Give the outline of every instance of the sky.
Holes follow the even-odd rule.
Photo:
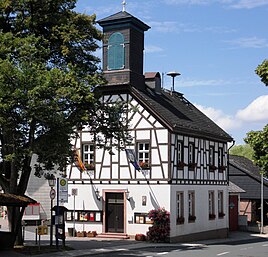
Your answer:
[[[144,72],[160,72],[163,76],[163,87],[170,89],[173,81],[166,74],[172,70],[182,74],[175,79],[175,90],[181,93],[234,138],[236,144],[243,144],[247,132],[261,130],[268,122],[268,90],[254,71],[264,59],[268,59],[268,0],[127,0],[126,11],[144,22],[152,28],[145,33]],[[78,0],[77,11],[91,15],[96,14],[98,20],[109,16],[122,10],[122,0]],[[95,54],[101,57],[101,53],[99,49]]]

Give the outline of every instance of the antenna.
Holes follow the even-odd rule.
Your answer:
[[[127,1],[123,0],[122,3],[123,8],[122,11],[125,12],[126,10],[126,2]]]
[[[170,71],[172,72],[168,72],[167,75],[172,77],[172,91],[174,91],[174,81],[175,77],[181,75],[181,74],[175,71]]]

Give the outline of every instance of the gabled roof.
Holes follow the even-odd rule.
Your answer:
[[[229,180],[237,185],[246,191],[246,193],[241,195],[241,198],[248,199],[260,199],[261,193],[261,180],[260,169],[250,160],[242,156],[230,155],[229,158]],[[264,198],[268,200],[268,182],[264,180]]]
[[[159,118],[160,122],[164,123],[166,127],[175,133],[198,137],[201,137],[214,140],[225,142],[231,142],[233,138],[187,100],[183,95],[177,92],[173,92],[165,90],[162,90],[160,95],[154,92],[155,91],[149,89],[142,91],[136,88],[130,87],[132,92],[144,106],[145,106]]]

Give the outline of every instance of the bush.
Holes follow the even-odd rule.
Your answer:
[[[153,242],[166,242],[169,237],[170,233],[170,214],[164,208],[160,208],[156,210],[151,210],[148,215],[148,216],[153,222],[153,223],[152,227],[150,227],[148,232],[147,233],[147,239]]]

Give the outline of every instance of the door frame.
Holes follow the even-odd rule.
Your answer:
[[[122,233],[117,233],[120,234],[126,234],[127,232],[127,224],[126,219],[127,215],[126,210],[126,205],[127,201],[126,196],[127,189],[104,189],[102,190],[103,200],[103,219],[102,234],[108,233],[110,232],[106,232],[106,193],[123,193],[123,198],[124,202],[123,211],[124,211],[123,220],[124,232]]]

